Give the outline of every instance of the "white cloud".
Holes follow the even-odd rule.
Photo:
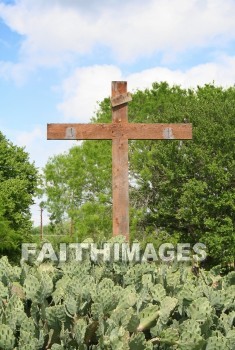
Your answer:
[[[234,85],[235,81],[235,57],[231,57],[223,56],[217,63],[211,62],[195,66],[187,70],[172,70],[167,68],[157,67],[124,76],[119,68],[107,65],[100,66],[96,65],[91,67],[81,68],[76,69],[72,75],[63,82],[62,87],[64,94],[63,102],[58,105],[58,109],[64,113],[64,121],[88,122],[94,114],[97,101],[102,101],[102,99],[110,95],[112,80],[127,80],[129,91],[140,89],[150,88],[153,82],[167,81],[171,85],[176,84],[186,88],[215,82],[216,85],[229,86]]]
[[[84,122],[88,122],[94,114],[96,106],[96,102],[102,101],[106,97],[110,95],[111,81],[114,80],[122,80],[122,74],[120,69],[114,66],[105,65],[101,66],[95,65],[95,66],[76,69],[72,75],[64,81],[62,88],[64,95],[64,100],[58,107],[59,110],[63,112],[66,121],[72,121],[74,120]]]
[[[154,0],[138,1],[128,0],[124,2],[103,0],[90,2],[74,1],[55,0],[50,2],[43,0],[32,1],[26,0],[18,0],[15,5],[4,5],[0,2],[0,15],[11,29],[22,35],[24,39],[21,48],[21,59],[34,65],[43,65],[54,66],[66,61],[70,61],[75,55],[91,54],[93,49],[99,45],[109,49],[113,56],[114,62],[132,62],[140,57],[144,57],[159,53],[166,57],[175,57],[187,49],[209,47],[215,50],[225,47],[230,41],[235,39],[235,2],[231,0],[168,0]]]
[[[168,68],[157,67],[152,69],[145,70],[131,75],[127,78],[129,79],[131,88],[135,89],[140,88],[150,87],[154,81],[167,81],[170,85],[175,84],[180,85],[186,88],[191,87],[195,87],[198,85],[202,85],[213,82],[217,85],[225,86],[227,87],[235,84],[235,57],[224,56],[215,62],[209,62],[204,64],[200,64],[186,70],[172,70]]]

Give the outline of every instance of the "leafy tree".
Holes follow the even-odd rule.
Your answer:
[[[151,89],[143,91],[136,91],[133,95],[133,100],[129,105],[129,122],[172,123],[193,122],[193,141],[166,140],[160,141],[129,141],[131,203],[131,232],[133,238],[152,240],[157,243],[167,242],[188,242],[193,244],[200,241],[207,245],[210,256],[217,261],[223,260],[230,261],[235,257],[235,235],[234,231],[235,213],[235,151],[234,147],[235,133],[235,87],[225,89],[211,85],[205,85],[194,90],[190,89],[183,89],[178,86],[171,87],[166,83],[154,83]],[[67,166],[65,175],[68,192],[76,191],[79,201],[75,203],[74,220],[81,219],[81,213],[89,213],[91,206],[95,209],[97,216],[103,205],[110,213],[111,189],[111,145],[106,141],[85,141],[81,146],[73,148],[65,158],[69,159],[70,167],[74,166],[73,171]],[[111,122],[111,116],[110,99],[105,99],[100,105],[100,110],[92,122]],[[103,222],[103,226],[97,222],[97,232],[108,232],[107,228],[111,228],[111,214],[108,221]],[[86,220],[87,234],[94,225],[94,220]],[[52,174],[56,173],[55,165],[58,158],[52,160]]]
[[[70,221],[71,225],[71,230],[79,232],[80,237],[94,237],[98,234],[102,236],[110,237],[111,231],[111,154],[111,143],[108,141],[87,141],[80,146],[76,146],[70,149],[68,153],[56,156],[49,160],[44,170],[47,199],[47,208],[50,213],[51,224],[55,226],[55,232],[59,223],[60,229],[60,233],[63,234],[67,228],[67,222]]]
[[[20,248],[20,243],[27,239],[28,239],[32,226],[30,210],[30,205],[33,204],[33,194],[34,196],[37,180],[37,172],[35,166],[29,162],[28,154],[22,148],[14,145],[4,137],[2,133],[0,133],[0,225],[1,247],[1,252],[11,255]]]

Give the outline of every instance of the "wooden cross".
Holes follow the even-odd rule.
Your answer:
[[[157,140],[168,139],[182,139],[180,140],[192,139],[192,124],[172,124],[128,123],[128,104],[131,100],[131,96],[127,91],[127,82],[123,81],[114,81],[112,84],[112,95],[111,99],[112,111],[112,123],[88,124],[48,124],[47,129],[47,140],[103,140],[112,139],[112,181],[113,203],[113,236],[121,234],[125,236],[127,241],[129,238],[129,195],[128,172],[128,140],[142,140],[153,139]]]

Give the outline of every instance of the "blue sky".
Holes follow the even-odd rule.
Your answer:
[[[97,108],[97,102],[110,95],[111,80],[128,80],[129,92],[139,88],[150,87],[154,81],[167,81],[171,84],[179,84],[184,87],[194,87],[215,81],[216,85],[230,86],[235,84],[235,0],[68,0],[0,0],[0,130],[15,144],[24,146],[37,166],[43,168],[49,156],[65,151],[71,146],[71,141],[46,141],[46,124],[53,122],[88,122]],[[36,223],[39,215],[34,213],[33,217]]]

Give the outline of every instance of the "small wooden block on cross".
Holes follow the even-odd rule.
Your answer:
[[[149,139],[156,140],[170,140],[168,139],[187,140],[192,139],[192,124],[176,124],[128,123],[128,104],[131,100],[131,95],[127,91],[127,82],[123,81],[114,81],[112,84],[112,94],[111,98],[112,110],[112,123],[86,124],[47,124],[47,140],[112,140],[112,179],[113,213],[113,236],[119,235],[124,235],[128,241],[129,237],[129,194],[128,171],[128,140],[145,140]]]

